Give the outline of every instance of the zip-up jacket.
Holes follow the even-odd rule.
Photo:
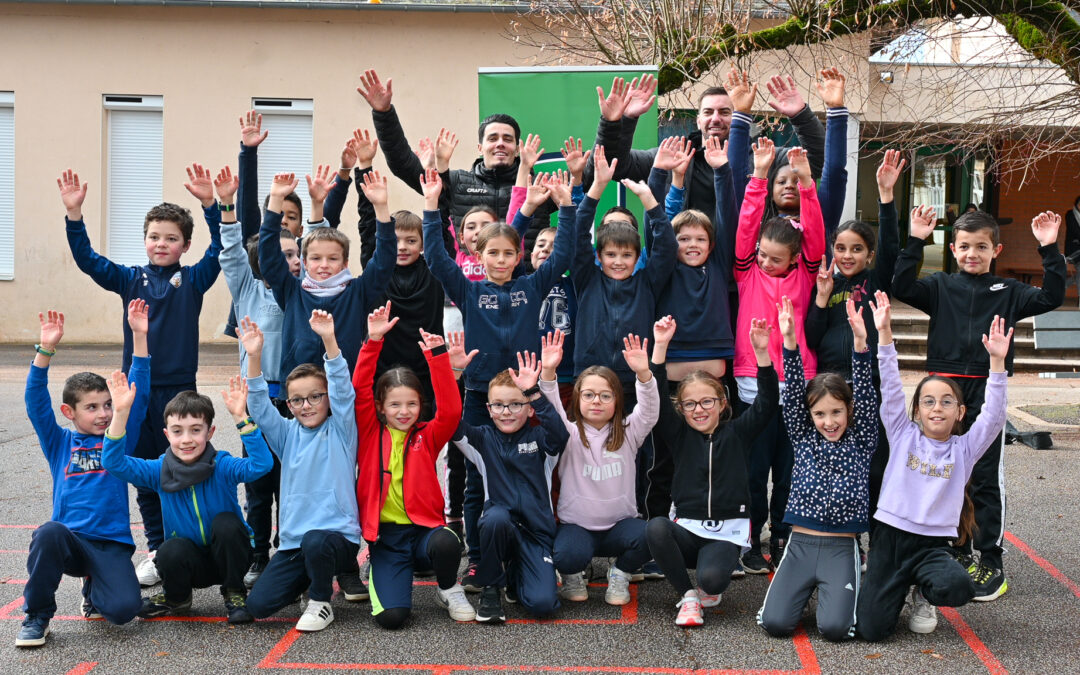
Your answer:
[[[837,442],[829,442],[818,432],[811,418],[806,399],[806,384],[799,351],[784,348],[785,387],[782,393],[783,400],[782,415],[794,450],[794,461],[790,493],[783,522],[823,532],[836,533],[858,533],[868,530],[869,486],[870,460],[878,445],[877,391],[873,384],[870,365],[874,355],[869,351],[853,353],[851,368],[854,374],[853,410],[844,434]]]
[[[403,448],[402,493],[406,515],[413,524],[427,528],[445,525],[443,497],[435,465],[439,453],[453,435],[461,418],[462,404],[444,345],[423,353],[429,363],[432,384],[435,394],[435,417],[429,422],[418,422],[408,431]],[[363,537],[370,542],[377,541],[381,513],[390,489],[390,454],[393,450],[393,442],[385,424],[377,418],[373,393],[374,376],[384,340],[368,340],[361,349],[356,369],[353,375],[353,387],[356,393],[355,412],[358,435],[358,471],[357,494]]]
[[[519,350],[539,352],[540,340],[537,328],[541,307],[548,293],[570,265],[574,225],[574,207],[566,206],[559,209],[559,225],[550,257],[534,273],[517,277],[502,285],[487,281],[469,281],[447,253],[437,237],[438,212],[424,210],[424,255],[430,270],[441,283],[447,295],[460,309],[465,330],[466,352],[476,349],[480,351],[465,370],[465,385],[467,389],[486,392],[491,379],[501,371],[517,365],[515,355]],[[518,212],[515,227],[526,217]]]
[[[748,469],[753,441],[772,419],[779,403],[779,387],[776,372],[772,366],[757,368],[757,395],[751,406],[739,416],[721,424],[712,434],[705,434],[690,427],[681,413],[670,402],[662,402],[658,421],[653,431],[666,437],[668,443],[656,446],[670,448],[674,465],[671,493],[676,517],[697,520],[720,520],[750,517],[750,499]],[[669,391],[665,364],[650,364],[659,391]]]
[[[876,354],[878,335],[869,305],[877,289],[891,295],[892,279],[899,251],[898,221],[895,202],[879,203],[879,237],[874,267],[865,269],[849,279],[838,271],[833,275],[834,288],[824,309],[816,305],[816,288],[814,288],[805,323],[807,345],[817,354],[817,371],[841,374],[849,382],[852,378],[853,337],[847,318],[846,303],[849,298],[854,299],[857,308],[861,308],[867,332],[867,344],[872,355]],[[876,359],[871,359],[872,369],[876,376],[878,368]]]
[[[893,285],[895,297],[928,314],[930,320],[928,332],[926,370],[937,373],[986,377],[989,372],[989,357],[981,343],[981,335],[987,332],[994,315],[1005,319],[1006,330],[1024,318],[1048,312],[1061,306],[1064,300],[1066,267],[1065,259],[1055,243],[1038,248],[1044,271],[1043,288],[1031,286],[1014,279],[998,277],[990,273],[975,275],[962,271],[950,274],[940,272],[917,280],[917,265],[922,258],[925,241],[910,236],[897,264]],[[1006,371],[1012,374],[1015,343],[1010,343],[1006,361]]]
[[[104,435],[89,435],[57,425],[48,389],[48,368],[40,368],[32,364],[27,379],[24,398],[27,414],[37,435],[40,447],[48,463],[53,483],[51,520],[62,523],[72,531],[88,539],[112,541],[134,546],[130,528],[127,483],[106,471],[102,463]],[[149,357],[133,357],[128,377],[136,392],[131,415],[126,427],[124,454],[130,454],[137,443],[142,421],[146,414],[150,388]]]
[[[137,298],[145,300],[149,306],[148,349],[156,357],[151,379],[151,387],[194,385],[198,368],[199,320],[204,296],[221,272],[218,257],[222,249],[219,227],[220,213],[216,203],[203,211],[212,239],[201,260],[193,266],[172,265],[165,267],[150,264],[135,266],[118,265],[93,250],[83,221],[65,220],[68,243],[77,266],[101,287],[120,295],[124,311],[130,301]],[[130,369],[133,347],[131,330],[125,319],[123,323],[124,344],[122,370]]]
[[[360,544],[360,526],[356,497],[357,431],[354,406],[355,396],[345,360],[341,354],[329,360],[323,354],[331,415],[317,428],[306,428],[295,419],[284,419],[270,401],[266,382],[262,376],[249,379],[249,412],[261,429],[281,463],[279,530],[281,550],[299,549],[304,534],[312,530],[327,530],[339,533],[353,543]]]
[[[543,544],[552,546],[556,527],[551,504],[551,475],[569,438],[567,431],[546,398],[542,396],[530,403],[540,423],[536,426],[526,425],[513,434],[505,434],[492,427],[475,427],[461,422],[453,438],[453,442],[469,461],[473,463],[483,476],[485,503],[491,502],[505,507],[510,511],[513,518]]]
[[[160,497],[163,523],[166,539],[185,538],[207,549],[211,542],[211,524],[219,513],[232,513],[243,520],[244,514],[237,500],[237,484],[255,481],[273,469],[273,459],[259,428],[240,436],[248,457],[235,457],[226,451],[216,451],[208,443],[205,452],[215,452],[214,471],[206,480],[175,492],[166,492],[161,489],[161,467],[163,459],[145,460],[124,455],[125,439],[106,436],[102,460],[105,467],[111,474],[138,487],[156,491]],[[254,543],[252,532],[245,519],[245,524],[252,547]]]

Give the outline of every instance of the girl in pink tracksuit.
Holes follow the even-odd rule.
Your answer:
[[[637,404],[632,413],[624,416],[623,390],[618,377],[609,367],[595,366],[585,369],[576,380],[570,400],[568,414],[561,404],[557,379],[557,368],[562,359],[563,333],[556,331],[543,338],[540,389],[562,419],[570,436],[558,467],[561,484],[557,511],[560,521],[554,543],[554,563],[562,578],[561,596],[568,601],[585,601],[588,597],[583,571],[595,555],[616,557],[609,571],[605,601],[612,605],[626,605],[630,600],[629,585],[632,572],[651,558],[645,536],[646,522],[638,518],[635,493],[637,451],[658,420],[660,403],[657,384],[650,370],[647,352],[648,341],[631,334],[624,339],[623,358],[636,375]]]

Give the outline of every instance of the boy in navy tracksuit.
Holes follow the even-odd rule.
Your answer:
[[[220,271],[218,256],[222,249],[219,230],[220,214],[209,172],[196,163],[188,170],[189,182],[184,185],[202,204],[211,239],[202,259],[195,266],[180,266],[180,257],[190,246],[194,223],[188,209],[164,202],[150,209],[144,220],[144,242],[149,264],[133,266],[117,264],[95,252],[87,235],[81,208],[86,195],[86,187],[70,169],[58,181],[62,200],[67,211],[66,226],[68,242],[77,266],[103,288],[119,294],[125,304],[138,297],[151,304],[148,338],[150,352],[157,355],[150,383],[149,406],[133,455],[143,459],[157,459],[168,446],[160,424],[165,406],[180,391],[195,390],[198,365],[199,318],[205,293],[214,283]],[[164,540],[160,501],[154,492],[140,489],[136,495],[151,555],[138,566],[137,572],[141,585],[152,585],[160,581],[152,559]],[[133,335],[126,322],[124,326],[123,369],[128,369],[132,361]]]
[[[122,373],[116,372],[108,383],[114,406],[114,416],[104,442],[102,463],[112,476],[156,492],[160,494],[167,537],[154,560],[162,578],[163,592],[144,600],[139,616],[149,618],[190,609],[193,589],[220,584],[229,623],[246,623],[255,620],[245,607],[246,592],[243,580],[253,557],[254,539],[237,500],[237,484],[258,479],[273,467],[272,457],[260,431],[246,412],[247,387],[242,377],[234,377],[223,397],[238,429],[248,456],[240,458],[212,447],[214,407],[209,398],[192,391],[182,392],[167,404],[163,417],[170,446],[160,459],[146,460],[123,455],[125,429],[135,393]]]
[[[486,497],[483,513],[479,521],[480,560],[474,580],[483,587],[476,617],[477,622],[499,623],[505,620],[499,592],[506,585],[508,601],[520,602],[527,611],[542,616],[552,614],[559,606],[552,549],[556,527],[550,497],[551,475],[569,437],[563,424],[537,386],[540,364],[535,354],[526,353],[524,361],[519,357],[519,369],[500,372],[488,385],[488,409],[495,427],[474,427],[462,421],[453,442],[481,473]],[[538,426],[525,426],[534,412],[541,422]]]
[[[56,423],[47,386],[48,368],[64,330],[64,315],[53,310],[41,317],[40,342],[26,382],[25,406],[53,478],[53,509],[51,519],[33,532],[27,563],[28,579],[23,593],[25,617],[16,640],[17,647],[36,647],[45,644],[49,622],[56,610],[55,593],[63,574],[83,577],[82,615],[86,618],[103,617],[115,625],[130,622],[141,606],[139,586],[130,558],[135,549],[130,530],[127,485],[104,471],[101,460],[103,437],[113,417],[111,399],[104,378],[87,371],[73,375],[65,382],[61,412],[73,422],[74,430],[65,429]],[[129,376],[139,392],[132,405],[144,415],[150,388],[149,360],[146,349],[146,304],[136,300],[128,314],[133,326],[133,355]],[[130,424],[127,452],[132,450],[139,434],[139,420]]]
[[[896,264],[893,291],[895,297],[930,315],[927,344],[927,370],[932,374],[950,376],[962,389],[966,410],[961,422],[966,433],[982,410],[990,360],[985,350],[979,348],[983,332],[994,316],[1001,316],[1009,329],[1021,319],[1057,309],[1064,300],[1066,263],[1056,243],[1061,217],[1048,211],[1038,215],[1032,220],[1032,231],[1038,242],[1044,271],[1042,289],[991,274],[990,265],[1002,249],[997,221],[989,214],[979,211],[964,213],[954,224],[954,240],[950,247],[961,271],[950,274],[940,272],[918,280],[916,276],[926,239],[934,230],[934,212],[925,206],[912,213],[910,237]],[[976,586],[975,601],[993,601],[1008,589],[1002,563],[1005,510],[1003,448],[1003,436],[1001,432],[974,466],[970,481],[977,529],[964,548],[955,554],[969,571]],[[1006,369],[1012,373],[1013,349],[1011,344],[1006,360]],[[971,544],[981,552],[977,566],[971,555]]]

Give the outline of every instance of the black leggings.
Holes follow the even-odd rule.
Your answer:
[[[687,567],[697,569],[697,583],[706,594],[713,595],[722,593],[730,583],[731,573],[740,559],[741,547],[726,541],[712,540],[698,536],[665,517],[655,517],[648,522],[646,536],[652,556],[676,591],[681,595],[694,588],[687,572]]]

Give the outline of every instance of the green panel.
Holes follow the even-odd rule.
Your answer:
[[[644,73],[658,73],[654,65],[634,69],[605,67],[561,68],[531,68],[481,69],[478,75],[479,107],[480,121],[492,113],[508,113],[519,122],[522,138],[531,133],[540,135],[545,153],[536,167],[540,172],[565,168],[560,151],[569,136],[581,138],[586,148],[594,142],[600,118],[596,88],[601,87],[608,93],[614,76],[622,77],[628,81]],[[635,149],[647,149],[657,146],[657,109],[656,105],[638,121],[633,144]],[[598,206],[598,216],[615,204],[626,204],[626,189],[612,183],[607,189]],[[641,205],[635,197],[629,205],[641,221],[643,216]]]

